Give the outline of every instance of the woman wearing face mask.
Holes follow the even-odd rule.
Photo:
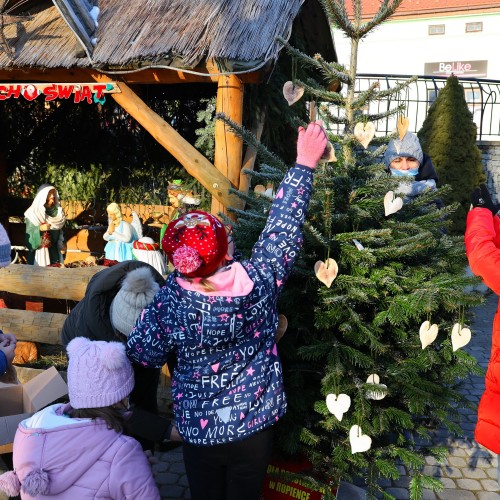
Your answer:
[[[390,141],[384,156],[384,160],[387,171],[393,176],[401,177],[401,182],[395,192],[403,194],[405,203],[410,201],[427,189],[436,190],[437,186],[438,177],[431,160],[429,156],[423,153],[420,143],[416,135],[408,132],[402,139],[397,138]],[[438,199],[436,201],[438,208],[442,208],[443,204],[442,200]]]

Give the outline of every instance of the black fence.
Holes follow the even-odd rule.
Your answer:
[[[465,98],[478,130],[477,135],[477,141],[500,141],[500,81],[470,78],[458,79],[464,90]],[[406,109],[404,114],[409,120],[409,131],[418,133],[427,115],[428,109],[446,83],[446,77],[439,77],[419,76],[417,80],[394,96],[389,99],[371,102],[364,113],[376,114],[385,112],[396,107],[400,104],[404,104]],[[356,79],[356,92],[362,92],[368,89],[374,82],[378,82],[380,91],[391,89],[408,80],[412,76],[400,75],[360,74]],[[393,116],[376,122],[377,135],[387,135],[396,130],[397,116]]]

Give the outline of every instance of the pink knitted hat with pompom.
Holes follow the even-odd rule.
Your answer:
[[[227,254],[228,244],[226,231],[222,223],[214,216],[204,211],[194,210],[169,223],[162,239],[162,247],[171,262],[180,273],[191,278],[208,276],[214,272]]]
[[[67,373],[69,398],[71,406],[76,409],[87,408],[100,408],[110,406],[122,400],[129,395],[134,386],[134,374],[131,364],[126,355],[124,343],[116,342],[92,341],[83,337],[75,337],[67,346],[69,360]]]

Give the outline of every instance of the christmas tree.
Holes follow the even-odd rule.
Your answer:
[[[428,114],[418,134],[422,147],[431,157],[438,173],[441,184],[448,184],[453,188],[444,198],[447,203],[458,202],[459,206],[453,220],[452,231],[457,234],[464,234],[466,216],[470,206],[469,194],[476,186],[485,181],[480,151],[476,143],[477,129],[465,98],[464,90],[456,76],[452,76],[447,79],[446,84],[430,107]]]
[[[466,336],[466,311],[482,299],[467,286],[476,281],[464,275],[466,263],[462,237],[451,236],[447,230],[452,222],[456,204],[438,208],[434,200],[447,190],[427,191],[405,204],[397,194],[398,180],[388,175],[380,159],[389,138],[372,136],[377,121],[387,116],[364,114],[371,101],[395,98],[413,79],[383,93],[375,84],[361,94],[355,92],[358,43],[396,10],[401,0],[385,0],[373,20],[361,23],[361,0],[354,0],[354,20],[350,19],[342,0],[323,0],[323,4],[331,23],[341,28],[353,43],[349,69],[318,56],[310,57],[282,41],[298,65],[306,67],[318,76],[301,82],[295,75],[283,91],[290,103],[298,96],[307,101],[310,113],[322,119],[328,130],[343,128],[339,134],[328,133],[332,148],[326,161],[315,171],[315,187],[304,230],[304,248],[280,299],[279,311],[287,316],[290,327],[278,346],[284,369],[289,406],[286,418],[277,426],[279,451],[287,455],[305,454],[314,466],[312,478],[336,486],[339,480],[363,476],[370,498],[383,493],[378,480],[399,477],[398,465],[405,465],[411,473],[410,498],[420,498],[424,488],[440,490],[440,480],[423,475],[424,457],[430,455],[442,461],[446,450],[417,444],[425,441],[431,427],[442,424],[457,432],[458,408],[469,406],[457,389],[458,382],[472,373],[482,373],[474,360],[458,346]],[[237,212],[236,238],[239,248],[245,252],[251,248],[265,222],[272,193],[246,195],[247,210]],[[251,173],[254,184],[278,184],[289,166],[257,141],[248,131],[228,122],[259,153],[260,167]],[[404,126],[403,107],[388,111]],[[341,82],[342,92],[328,90]],[[306,116],[296,117],[304,124]]]

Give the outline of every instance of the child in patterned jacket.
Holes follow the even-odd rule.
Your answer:
[[[327,144],[325,132],[319,123],[310,123],[307,128],[299,128],[296,165],[288,171],[278,189],[265,226],[254,248],[250,259],[235,263],[224,225],[216,218],[207,212],[191,211],[169,224],[162,240],[162,246],[176,270],[167,278],[167,282],[141,314],[128,339],[127,354],[133,362],[152,367],[162,367],[170,352],[176,352],[177,365],[172,377],[172,392],[177,428],[184,441],[184,459],[193,500],[258,499],[272,449],[272,426],[285,414],[287,405],[283,384],[282,370],[275,339],[278,322],[277,300],[302,246],[302,228],[312,189],[313,172]]]

